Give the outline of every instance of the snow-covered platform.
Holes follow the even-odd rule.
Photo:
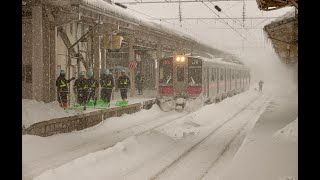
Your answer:
[[[70,110],[66,111],[59,107],[59,103],[55,102],[47,104],[37,102],[33,100],[23,100],[23,125],[27,128],[23,128],[22,134],[38,135],[43,137],[50,136],[55,134],[64,133],[81,130],[93,126],[110,117],[118,117],[124,114],[129,114],[137,112],[143,109],[147,109],[151,107],[155,102],[155,98],[141,97],[134,97],[129,99],[129,104],[125,106],[119,107],[115,106],[116,101],[111,101],[109,108],[105,109],[97,109],[88,107],[86,111],[80,111]]]
[[[224,180],[255,180],[259,179],[278,180],[294,180],[298,179],[298,146],[297,142],[298,130],[298,114],[297,96],[275,96],[263,114],[262,114],[257,122],[242,144],[229,167],[220,177]]]

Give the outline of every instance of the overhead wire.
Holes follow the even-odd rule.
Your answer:
[[[217,13],[212,10],[209,6],[202,1],[201,0],[202,4],[203,4],[209,9],[211,9],[209,10],[215,14],[215,15],[219,17],[221,21],[222,21],[227,25],[238,34],[244,39],[251,44],[253,43],[251,42],[245,37],[234,28],[228,23],[224,20],[222,19],[221,18]]]

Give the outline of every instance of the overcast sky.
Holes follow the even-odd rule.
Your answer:
[[[275,19],[264,20],[264,19],[252,19],[245,20],[245,25],[246,29],[236,29],[237,33],[227,25],[219,20],[183,20],[185,18],[196,17],[211,18],[215,18],[219,17],[201,2],[196,2],[194,3],[182,3],[181,8],[182,8],[182,27],[191,33],[196,37],[203,41],[205,41],[215,47],[236,54],[243,54],[242,49],[255,48],[265,48],[265,39],[262,27]],[[166,4],[148,4],[132,5],[126,4],[129,8],[156,18],[179,18],[179,7],[178,3],[168,3]],[[221,1],[210,3],[205,1],[205,4],[221,17],[242,17],[243,11],[243,1]],[[278,17],[284,14],[289,10],[293,9],[292,7],[288,7],[273,11],[262,11],[258,9],[256,1],[250,0],[252,1],[245,1],[245,17]],[[163,24],[173,27],[179,28],[179,19],[175,20],[165,20],[168,22],[160,22]],[[233,20],[225,20],[229,25],[235,28],[241,28],[240,23],[242,23],[242,19],[237,19],[238,23]],[[141,0],[114,0],[114,2],[132,2],[139,1]],[[143,17],[147,19],[151,19],[150,17],[128,10],[134,13],[139,17]],[[214,5],[218,5],[223,11],[219,12],[214,9]],[[248,41],[244,40],[241,35],[245,37]],[[153,0],[157,2],[162,0]]]

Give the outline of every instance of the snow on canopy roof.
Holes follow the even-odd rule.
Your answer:
[[[102,0],[79,0],[81,4],[97,9],[104,11],[110,12],[116,15],[116,16],[124,18],[132,21],[140,25],[144,25],[150,28],[152,28],[158,30],[162,30],[163,33],[168,33],[175,36],[187,39],[206,46],[219,52],[225,53],[223,51],[211,46],[208,42],[199,40],[200,39],[196,39],[194,34],[179,26],[172,27],[166,24],[160,24],[160,21],[155,22],[154,20],[150,20],[140,16],[138,18],[136,14],[135,14],[125,9],[119,7],[113,4],[111,4]]]
[[[127,19],[139,24],[140,25],[144,25],[149,27],[150,28],[154,28],[159,30],[163,30],[163,32],[169,33],[176,36],[188,38],[192,40],[197,42],[190,33],[181,28],[177,26],[177,29],[174,29],[168,26],[162,25],[155,22],[142,17],[138,17],[133,13],[117,6],[113,4],[111,4],[102,0],[80,0],[80,3],[87,6],[89,5],[90,7],[104,11],[110,12],[114,14],[119,17]]]
[[[295,15],[295,8],[292,9],[288,11],[284,14],[280,16],[273,21],[270,22],[276,22],[281,21],[288,18],[296,16]]]

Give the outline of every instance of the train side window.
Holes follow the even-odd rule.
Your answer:
[[[165,59],[161,61],[159,65],[159,83],[162,85],[171,85],[172,83],[172,75],[173,71],[172,66],[172,60],[170,59]]]
[[[197,86],[202,84],[202,69],[200,68],[189,68],[188,73],[189,85],[192,86]]]
[[[184,81],[184,67],[177,67],[177,81]]]
[[[232,80],[234,80],[234,70],[231,70],[232,75],[230,76],[232,76]]]
[[[217,69],[213,68],[211,70],[211,81],[215,81],[215,78],[216,74],[215,76],[216,70]]]

